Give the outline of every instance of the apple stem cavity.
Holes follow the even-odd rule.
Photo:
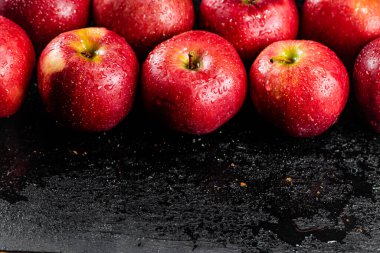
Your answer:
[[[272,63],[276,62],[284,64],[292,64],[296,62],[296,59],[292,57],[277,56],[270,58],[270,62]]]
[[[92,59],[94,57],[94,53],[86,51],[82,52],[81,51],[81,55],[89,59]]]
[[[99,54],[98,47],[96,46],[90,48],[86,48],[82,51],[80,51],[80,55],[86,59],[90,61],[93,61],[98,62],[100,60],[98,56],[99,56]]]
[[[249,5],[253,5],[257,3],[257,0],[242,0],[243,3]]]
[[[189,59],[189,69],[194,70],[193,61],[192,62],[193,56],[192,52],[191,51],[188,55]]]
[[[194,52],[190,52],[188,55],[188,64],[187,68],[191,70],[196,70],[200,67],[200,63],[198,57],[197,58]]]

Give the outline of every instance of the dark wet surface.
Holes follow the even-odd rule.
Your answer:
[[[129,252],[126,248],[137,247],[131,252],[153,252],[161,247],[161,252],[193,251],[198,252],[237,252],[311,250],[355,251],[380,248],[379,238],[379,162],[380,146],[379,137],[362,125],[352,106],[348,107],[340,122],[320,137],[309,139],[296,139],[285,136],[262,121],[255,113],[249,102],[237,117],[214,134],[198,137],[174,133],[161,128],[150,121],[139,105],[119,127],[109,133],[91,134],[76,133],[60,127],[46,115],[32,86],[28,100],[20,113],[9,119],[0,119],[0,154],[0,245],[2,249],[62,252]],[[168,245],[174,245],[175,251],[168,250]]]
[[[58,252],[256,252],[342,252],[375,251],[380,249],[380,206],[378,202],[380,194],[380,137],[363,126],[351,103],[338,123],[322,136],[309,139],[296,139],[285,136],[262,121],[255,113],[249,101],[236,118],[213,134],[197,137],[174,133],[161,128],[149,120],[139,104],[120,126],[108,133],[92,134],[75,133],[60,127],[45,114],[33,85],[23,109],[11,119],[0,119],[0,250],[12,250]]]

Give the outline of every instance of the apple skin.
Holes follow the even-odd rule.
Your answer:
[[[154,47],[163,41],[173,36],[192,29],[194,24],[194,9],[192,0],[115,0],[111,1],[107,0],[93,0],[93,8],[94,18],[97,25],[106,27],[114,31],[125,38],[135,51],[138,57],[143,60]]]
[[[38,54],[42,51],[45,46],[54,38],[58,35],[63,32],[85,27],[88,23],[90,8],[90,0],[0,0],[0,14],[12,20],[22,27],[29,35]]]
[[[203,29],[211,31],[220,35],[232,43],[240,55],[244,62],[251,64],[256,56],[267,46],[276,41],[283,40],[295,39],[298,31],[299,20],[297,7],[294,0],[267,0],[249,4],[247,0],[202,0],[200,7],[200,25]]]
[[[376,39],[364,47],[360,53],[357,59],[355,64],[353,78],[354,76],[354,90],[356,97],[358,103],[361,109],[364,114],[366,120],[375,132],[380,133],[380,39]]]
[[[374,39],[380,36],[380,1],[364,0],[317,0],[306,0],[303,6],[302,12],[301,33],[302,38],[321,42],[337,53],[340,58],[346,65],[348,69],[352,70],[356,58],[363,46]]]
[[[173,37],[157,46],[149,55],[142,68],[142,94],[144,103],[148,112],[163,123],[176,131],[192,134],[206,134],[215,130],[232,118],[240,109],[245,99],[247,87],[247,76],[245,68],[236,51],[230,43],[218,35],[203,31],[190,31]],[[192,60],[193,64],[189,63],[189,54],[193,55]],[[190,70],[190,64],[195,68]]]
[[[35,55],[32,43],[23,29],[9,19],[0,16],[0,53],[1,51],[0,63],[0,117],[8,117],[16,113],[19,109],[24,99],[26,91],[28,87],[35,63]]]
[[[126,117],[132,106],[134,98],[138,76],[139,67],[137,59],[132,49],[124,39],[115,33],[104,28],[85,28],[64,33],[53,39],[43,51],[38,64],[38,86],[40,95],[47,109],[59,122],[75,130],[93,132],[110,130]]]
[[[258,112],[270,122],[290,135],[297,137],[311,137],[321,134],[336,122],[347,101],[349,92],[349,78],[345,67],[335,53],[320,43],[309,41],[288,40],[273,43],[263,50],[252,65],[250,72],[251,97]]]

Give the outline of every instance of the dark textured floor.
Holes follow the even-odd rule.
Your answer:
[[[12,250],[62,252],[208,252],[351,252],[371,252],[380,250],[380,136],[373,133],[360,123],[360,119],[351,102],[338,124],[320,137],[309,139],[295,139],[287,137],[263,122],[255,113],[249,102],[235,119],[215,133],[202,137],[185,136],[162,129],[149,120],[138,105],[130,116],[115,130],[103,134],[79,134],[59,127],[44,113],[36,94],[36,87],[32,86],[28,99],[20,113],[9,119],[0,120],[0,245],[0,250]]]

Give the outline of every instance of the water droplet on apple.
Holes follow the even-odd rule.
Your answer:
[[[103,87],[107,90],[112,90],[114,86],[115,85],[106,85]]]

